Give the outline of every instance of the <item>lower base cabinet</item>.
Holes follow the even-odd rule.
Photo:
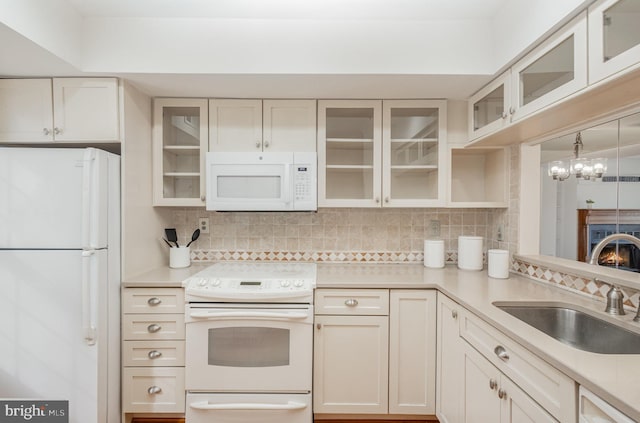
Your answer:
[[[465,344],[463,350],[463,381],[464,389],[462,401],[462,422],[468,423],[481,422],[508,423],[553,423],[558,422],[508,378],[503,374],[473,348],[469,344]]]
[[[435,367],[436,292],[429,290],[379,290],[317,289],[316,302],[314,360],[314,412],[322,414],[394,414],[435,415]]]
[[[545,423],[549,422],[576,423],[576,382],[545,362],[501,332],[444,295],[438,293],[438,368],[437,417],[441,423],[472,423],[481,422],[504,423]]]

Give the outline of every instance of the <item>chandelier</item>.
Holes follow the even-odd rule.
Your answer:
[[[607,167],[607,158],[597,158],[591,159],[580,157],[583,149],[583,144],[580,131],[579,131],[573,144],[574,156],[568,163],[562,160],[553,161],[548,164],[548,173],[554,180],[563,181],[574,175],[579,179],[590,180],[595,180],[601,178],[606,173]]]

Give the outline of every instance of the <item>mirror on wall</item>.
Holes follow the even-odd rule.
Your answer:
[[[640,238],[640,112],[543,142],[541,148],[540,254],[587,262],[593,248],[605,236],[615,233],[624,232]],[[640,250],[631,243],[620,241],[605,248],[598,258],[598,264],[640,273]]]

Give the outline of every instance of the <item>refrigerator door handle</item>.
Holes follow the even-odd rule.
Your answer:
[[[96,199],[92,198],[96,194],[95,181],[96,150],[92,148],[87,148],[84,152],[83,160],[82,191],[82,245],[86,248],[96,248],[93,231],[93,226],[98,220]]]
[[[94,258],[95,251],[91,250],[86,250],[82,252],[82,327],[85,341],[87,345],[92,346],[96,344],[96,305],[94,300],[94,296],[97,288],[93,286],[97,278],[93,273],[95,257]]]

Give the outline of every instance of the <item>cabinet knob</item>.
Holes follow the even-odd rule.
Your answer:
[[[498,396],[501,400],[502,399],[506,398],[507,394],[505,390],[501,388],[501,389],[498,390]]]
[[[151,359],[156,359],[162,356],[162,353],[156,350],[151,350],[153,351],[149,351],[148,356]]]
[[[54,134],[57,135],[62,133],[63,131],[62,129],[55,127],[54,128]]]
[[[490,379],[489,384],[489,386],[491,390],[495,390],[497,386],[497,381],[494,379]]]
[[[379,204],[380,202],[380,198],[376,197],[375,200],[376,204]]]
[[[158,394],[162,392],[162,389],[159,387],[154,385],[154,386],[149,387],[147,391],[149,395],[151,395]]]
[[[505,348],[502,346],[499,345],[495,347],[494,352],[501,360],[505,361],[505,362],[509,360],[509,355]]]
[[[155,297],[151,297],[153,298],[149,298],[147,302],[150,306],[158,306],[162,302],[159,298]]]
[[[390,200],[389,197],[385,197],[384,201],[388,204]]]
[[[269,141],[264,141],[264,146],[265,148],[269,148],[270,144]]]
[[[43,134],[46,135],[50,135],[51,132],[50,129],[46,128],[43,128]]]
[[[502,114],[502,119],[506,119],[508,116],[507,112],[505,110]]]
[[[316,327],[319,331],[322,327],[322,324],[321,323],[317,323],[316,326]]]
[[[150,324],[147,328],[148,332],[151,333],[156,333],[162,329],[163,328],[159,325],[154,323],[155,324]]]
[[[356,299],[353,298],[345,300],[345,305],[349,307],[354,307],[358,305],[358,301]]]
[[[515,109],[513,106],[509,108],[509,112],[512,116],[515,112]]]
[[[202,202],[203,200],[203,202],[206,201],[206,198],[203,194],[200,198]]]
[[[457,310],[452,310],[451,313],[451,315],[453,319],[457,319],[458,315],[458,314]]]
[[[261,143],[262,142],[258,141],[256,143],[256,148],[259,148],[257,149],[261,148]]]

